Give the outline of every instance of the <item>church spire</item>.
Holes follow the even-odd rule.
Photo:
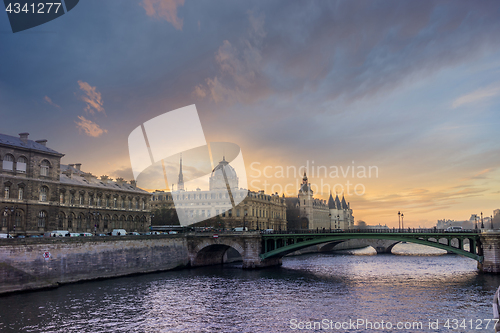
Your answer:
[[[180,159],[180,168],[178,182],[177,190],[184,190],[184,185],[182,169],[182,154],[181,152]]]

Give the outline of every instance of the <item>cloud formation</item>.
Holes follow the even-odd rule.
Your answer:
[[[238,102],[249,102],[261,98],[267,94],[266,81],[262,71],[262,43],[266,35],[264,28],[265,19],[263,15],[256,16],[253,12],[248,12],[248,18],[250,26],[245,36],[241,38],[234,44],[225,39],[215,55],[215,60],[219,67],[220,73],[215,77],[205,79],[205,85],[197,85],[192,93],[199,97],[208,97],[216,103],[225,102],[233,103]]]
[[[500,95],[500,83],[497,82],[486,87],[478,89],[473,92],[469,93],[458,98],[454,101],[452,107],[455,108],[468,104],[488,100],[496,96]]]
[[[79,80],[78,82],[80,89],[86,94],[80,97],[87,105],[85,111],[93,115],[97,112],[95,111],[100,112],[105,114],[105,111],[103,107],[103,102],[102,98],[101,93],[97,91],[95,86],[93,87],[86,82]]]
[[[57,108],[60,108],[60,106],[55,103],[47,96],[45,96],[44,99],[47,103]]]
[[[177,8],[184,5],[184,0],[143,0],[140,5],[146,10],[146,14],[149,16],[164,19],[173,25],[177,30],[182,30],[183,24],[183,20],[177,16]]]
[[[107,129],[102,129],[99,125],[94,122],[91,121],[82,116],[78,116],[79,121],[75,121],[76,125],[77,123],[77,128],[81,131],[83,130],[85,134],[91,137],[98,137],[105,133],[107,133]]]

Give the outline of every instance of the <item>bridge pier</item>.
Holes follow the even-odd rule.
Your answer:
[[[478,247],[484,258],[483,262],[478,262],[478,269],[482,272],[487,273],[500,274],[500,232],[487,230],[487,231],[480,233],[480,243]]]

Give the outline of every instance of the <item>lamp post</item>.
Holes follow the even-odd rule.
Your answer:
[[[246,219],[247,213],[248,212],[244,211],[243,222],[243,231],[246,231]]]
[[[491,228],[493,231],[493,219],[492,215],[490,215],[490,220]]]
[[[475,223],[475,230],[479,229],[478,228],[477,221],[477,215],[474,215]]]
[[[337,215],[337,223],[336,223],[338,228],[340,228],[340,215]]]
[[[399,229],[401,229],[401,213],[402,212],[398,211],[398,215]]]
[[[404,215],[405,214],[401,213],[401,228],[404,229]]]
[[[481,229],[484,229],[484,227],[483,214],[481,211]]]
[[[12,221],[12,216],[17,209],[17,206],[16,206],[9,207],[5,207],[4,212],[4,217],[7,218],[8,216],[7,223],[7,238],[10,238],[10,226]],[[14,227],[14,232],[15,230],[15,225]]]
[[[331,213],[329,213],[328,217],[329,215],[330,229],[330,234],[332,230],[331,225]]]
[[[97,211],[93,211],[92,213],[89,209],[89,218],[93,218],[94,224],[94,236],[97,236],[97,228],[98,226],[96,220],[99,215],[100,217],[100,213]]]

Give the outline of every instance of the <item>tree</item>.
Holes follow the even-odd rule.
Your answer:
[[[367,227],[367,226],[366,222],[362,220],[358,220],[357,223],[356,228],[361,229],[366,229]]]

